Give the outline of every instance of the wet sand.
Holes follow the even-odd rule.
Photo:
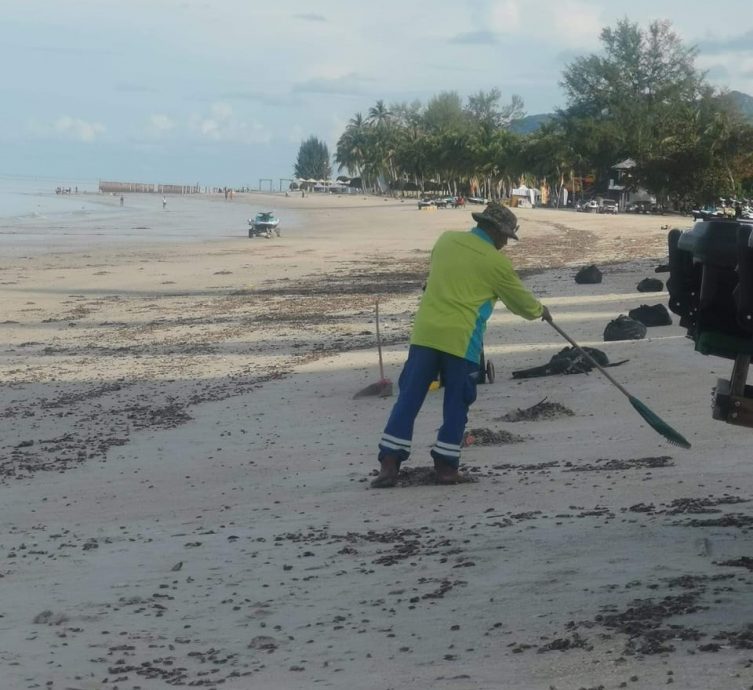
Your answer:
[[[666,293],[637,293],[635,286],[665,260],[666,224],[688,225],[670,217],[598,216],[543,210],[520,210],[522,241],[509,251],[527,281],[574,339],[627,363],[610,372],[694,444],[688,452],[666,444],[598,373],[513,381],[511,371],[541,364],[566,345],[548,325],[522,321],[498,306],[487,333],[486,352],[497,368],[497,382],[480,387],[468,427],[493,432],[463,452],[465,482],[455,487],[434,486],[428,452],[441,415],[441,394],[431,393],[416,428],[414,458],[394,491],[369,490],[376,444],[392,400],[351,397],[378,377],[373,304],[379,295],[387,375],[397,380],[433,241],[441,230],[471,227],[469,210],[417,211],[415,203],[360,197],[293,197],[257,195],[168,201],[169,215],[145,205],[131,215],[59,221],[55,243],[4,254],[1,263],[0,509],[5,527],[0,542],[0,659],[7,688],[349,688],[657,688],[751,688],[752,682],[750,431],[711,420],[709,398],[717,376],[729,377],[731,363],[697,354],[678,325],[650,329],[646,340],[603,343],[605,323],[639,304],[666,303]],[[282,218],[282,238],[246,239],[246,219],[259,209],[274,208]],[[575,285],[574,268],[596,262],[605,274],[601,285]],[[520,415],[543,399],[573,414]],[[120,236],[127,225],[151,228],[151,236]],[[86,234],[85,247],[60,239],[73,232]],[[44,219],[33,230],[45,238]]]

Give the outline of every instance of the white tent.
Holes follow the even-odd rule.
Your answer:
[[[528,205],[535,206],[538,199],[541,195],[541,193],[538,189],[532,188],[522,185],[521,187],[512,189],[512,196],[518,198],[518,205]]]

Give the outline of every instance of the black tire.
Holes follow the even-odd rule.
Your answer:
[[[495,367],[491,361],[487,360],[486,365],[486,377],[487,383],[492,384],[495,380]]]

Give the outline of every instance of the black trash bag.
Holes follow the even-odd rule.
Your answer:
[[[579,270],[575,276],[575,282],[579,284],[597,284],[602,282],[602,272],[598,269],[596,265],[590,265]]]
[[[513,378],[529,378],[553,375],[562,375],[588,373],[594,368],[591,362],[577,349],[573,347],[566,347],[553,356],[548,364],[512,372]],[[606,367],[617,366],[629,360],[624,360],[611,365],[605,352],[594,348],[582,347],[600,366]]]
[[[612,321],[606,326],[603,336],[604,341],[636,340],[646,338],[647,329],[645,325],[639,321],[624,315],[619,315],[618,318]]]
[[[650,306],[644,304],[637,308],[633,309],[628,312],[628,316],[632,319],[638,321],[648,327],[672,325],[672,320],[668,310],[663,304],[657,304]]]
[[[660,292],[664,290],[664,285],[662,281],[658,279],[654,278],[645,278],[639,282],[636,289],[640,292]]]

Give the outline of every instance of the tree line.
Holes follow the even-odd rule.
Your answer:
[[[441,92],[426,103],[418,102],[389,104],[379,99],[366,114],[355,113],[337,142],[334,161],[340,170],[360,178],[364,189],[438,191],[503,198],[522,183],[550,188],[552,202],[558,206],[564,188],[587,195],[606,190],[615,164],[628,158],[635,162],[625,181],[630,188],[643,187],[677,209],[723,197],[753,196],[753,129],[728,94],[713,88],[696,66],[697,48],[685,44],[666,21],[652,22],[646,29],[625,19],[600,33],[601,52],[580,57],[565,66],[561,81],[567,104],[532,134],[517,134],[510,126],[524,115],[524,103],[517,95],[503,103],[498,88],[479,92],[463,99],[455,91]]]

